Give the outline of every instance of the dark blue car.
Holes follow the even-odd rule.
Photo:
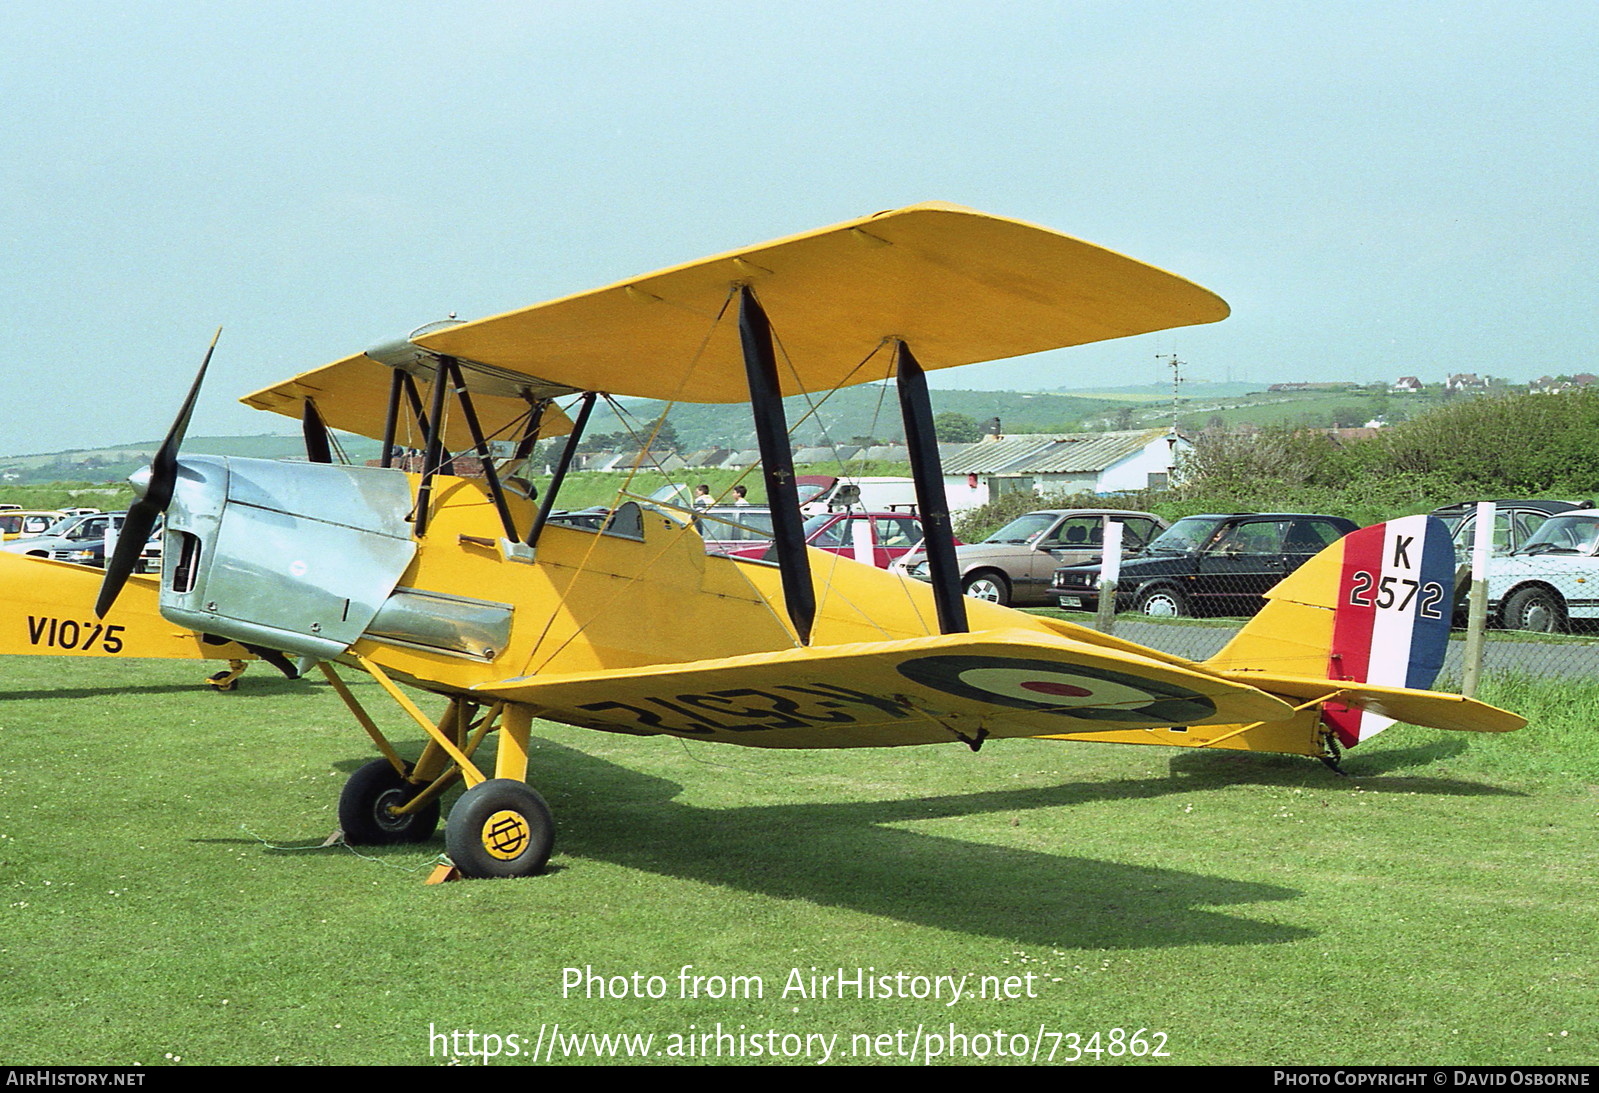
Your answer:
[[[1326,515],[1235,513],[1185,516],[1146,546],[1140,556],[1123,561],[1117,586],[1117,610],[1133,609],[1149,616],[1170,617],[1213,615],[1251,616],[1262,607],[1264,593],[1320,551],[1358,527],[1348,519]],[[1100,571],[1098,564],[1057,568],[1050,587],[1062,608],[1094,611],[1098,608]]]

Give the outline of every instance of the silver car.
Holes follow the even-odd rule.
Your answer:
[[[103,540],[110,529],[120,529],[126,513],[96,513],[63,517],[40,535],[8,541],[1,548],[7,552],[48,558],[56,551],[81,549],[97,541]]]
[[[1105,509],[1038,510],[1016,518],[980,542],[955,548],[965,595],[1006,605],[1055,605],[1050,583],[1056,567],[1100,562],[1106,521],[1123,523],[1123,554],[1135,554],[1168,526],[1166,521],[1152,513]],[[893,569],[922,580],[928,579],[925,554],[919,549],[906,555]]]

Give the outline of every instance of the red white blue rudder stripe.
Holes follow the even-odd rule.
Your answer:
[[[1327,678],[1423,690],[1428,689],[1441,669],[1447,647],[1453,604],[1455,557],[1446,525],[1432,516],[1412,516],[1359,530],[1345,537]],[[1332,702],[1325,704],[1321,717],[1347,748],[1393,724],[1391,718]]]

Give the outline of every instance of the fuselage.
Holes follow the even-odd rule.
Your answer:
[[[448,693],[504,678],[596,672],[792,649],[800,644],[783,610],[779,571],[770,563],[708,555],[694,526],[665,511],[625,502],[602,528],[552,519],[531,552],[508,540],[483,480],[435,476],[426,535],[413,537],[418,476],[390,469],[213,457],[185,457],[167,524],[161,612],[184,627],[320,659],[337,659],[350,650],[415,683]],[[818,608],[811,646],[891,640],[938,633],[936,614],[927,586],[824,551],[811,551]],[[1025,628],[1097,638],[1090,631],[971,600],[971,629]],[[534,504],[511,494],[512,518],[522,530],[534,520]]]

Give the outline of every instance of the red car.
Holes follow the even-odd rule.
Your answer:
[[[885,569],[921,542],[923,535],[919,516],[897,512],[875,512],[865,513],[844,511],[818,514],[807,519],[803,527],[807,545]],[[729,556],[759,559],[766,557],[771,543],[762,544],[725,551]]]

